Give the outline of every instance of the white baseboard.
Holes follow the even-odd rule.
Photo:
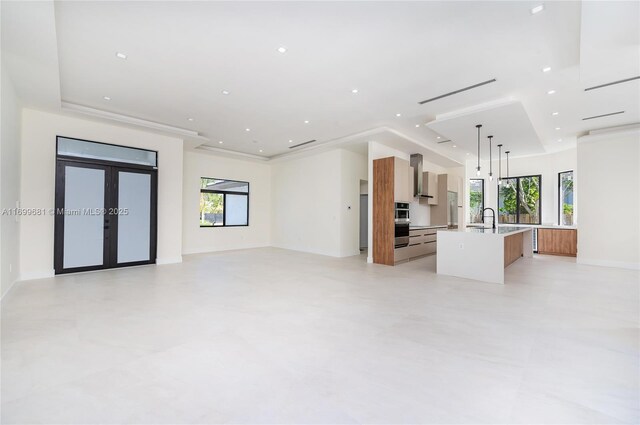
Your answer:
[[[369,263],[369,264],[373,263],[373,258],[368,256],[367,259],[367,263]]]
[[[170,257],[158,258],[156,259],[156,263],[157,265],[170,264],[180,263],[184,260],[182,260],[182,256],[176,256],[174,257]]]
[[[634,270],[640,270],[640,263],[626,262],[614,261],[606,260],[588,259],[578,258],[577,261],[578,264],[597,266],[606,267],[620,268]]]
[[[50,278],[55,276],[55,270],[51,270],[49,271],[45,271],[29,272],[21,273],[18,279],[18,281],[23,281],[41,279]]]
[[[270,247],[274,247],[273,245],[263,244],[250,244],[252,245],[247,245],[239,247],[223,248],[218,249],[214,248],[213,249],[209,248],[200,249],[184,250],[182,254],[185,255],[201,254],[212,253],[216,253],[228,251],[234,251],[247,249],[266,248]]]

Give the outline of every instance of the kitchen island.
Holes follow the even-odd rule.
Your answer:
[[[504,269],[522,257],[533,257],[533,251],[532,227],[500,226],[495,229],[489,228],[463,228],[451,231],[438,231],[437,244],[437,273],[488,282],[504,284]]]

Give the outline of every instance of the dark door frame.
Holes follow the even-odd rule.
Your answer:
[[[58,156],[56,166],[55,191],[54,251],[54,264],[55,274],[61,274],[105,269],[156,263],[157,245],[157,170],[153,167],[108,161],[62,156]],[[99,169],[105,170],[105,204],[106,214],[104,215],[103,264],[92,266],[79,267],[64,269],[64,215],[63,210],[65,203],[65,166]],[[149,174],[151,178],[150,197],[150,251],[149,260],[117,264],[118,208],[118,171]]]

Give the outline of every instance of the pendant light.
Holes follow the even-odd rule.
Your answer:
[[[509,177],[509,155],[510,151],[506,151],[506,173],[508,179]]]
[[[481,172],[480,161],[480,128],[483,126],[479,124],[480,125],[476,125],[478,135],[477,142],[477,148],[478,152],[477,157],[477,166],[476,171],[477,169],[476,175],[480,177]]]
[[[490,152],[489,163],[490,167],[489,174],[489,180],[491,181],[493,180],[492,169],[492,140],[493,136],[491,134],[489,137],[488,135],[489,143],[489,154]]]
[[[499,172],[498,185],[501,185],[502,181],[501,170],[501,149],[503,145],[502,144],[498,144],[499,154]]]

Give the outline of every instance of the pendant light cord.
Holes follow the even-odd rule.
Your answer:
[[[489,160],[490,164],[489,175],[492,176],[492,140],[493,136],[491,135],[489,137],[488,135],[489,142],[489,146],[490,158]]]

